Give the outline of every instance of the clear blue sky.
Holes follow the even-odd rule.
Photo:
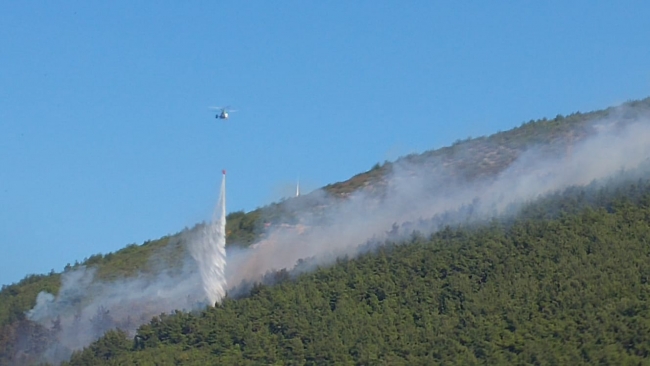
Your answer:
[[[66,263],[174,233],[208,218],[217,199],[221,168],[228,169],[228,211],[251,210],[291,194],[298,175],[305,188],[311,189],[346,179],[382,161],[451,144],[455,140],[510,129],[527,120],[598,109],[650,95],[650,3],[641,1],[595,2],[590,1],[494,2],[470,6],[470,2],[432,1],[57,1],[0,2],[0,284],[10,284],[29,274],[61,270]],[[228,104],[238,109],[228,121],[216,120],[207,106]]]

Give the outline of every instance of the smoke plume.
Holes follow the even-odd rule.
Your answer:
[[[582,136],[572,141],[528,147],[525,151],[515,152],[487,140],[477,140],[466,149],[459,145],[457,149],[443,155],[412,159],[401,159],[393,164],[390,174],[381,181],[354,192],[345,199],[335,199],[323,192],[311,193],[309,205],[318,213],[306,212],[299,216],[297,225],[282,225],[274,228],[258,242],[246,249],[229,248],[229,263],[228,280],[232,296],[241,282],[256,282],[270,272],[285,269],[299,271],[309,270],[317,265],[328,265],[341,256],[353,257],[369,248],[369,242],[380,243],[389,238],[393,240],[406,237],[416,230],[423,234],[430,234],[442,228],[432,218],[444,219],[445,224],[462,224],[518,212],[517,208],[547,194],[574,186],[583,186],[597,180],[609,177],[623,170],[635,169],[650,158],[650,113],[630,113],[621,107],[606,118],[590,122],[584,127]],[[494,168],[500,159],[506,161],[505,167],[494,174],[477,175],[477,170]],[[458,169],[464,161],[474,159],[469,173]],[[295,267],[300,259],[310,258],[308,267],[302,260],[300,268]]]
[[[73,351],[81,349],[100,337],[108,330],[118,328],[134,335],[137,328],[155,316],[180,310],[188,311],[203,308],[207,305],[213,306],[225,296],[225,221],[225,174],[221,186],[219,201],[214,212],[212,222],[186,234],[181,241],[186,243],[193,260],[187,255],[180,269],[169,269],[151,273],[142,273],[137,276],[110,281],[103,281],[96,278],[96,269],[83,266],[63,273],[61,287],[57,296],[43,291],[38,295],[35,307],[26,313],[28,319],[39,324],[47,335],[32,342],[46,343],[39,346],[46,348],[41,361],[57,363],[68,359]]]
[[[181,270],[167,271],[109,282],[96,280],[94,268],[83,268],[64,273],[58,295],[41,293],[34,308],[28,312],[28,318],[50,329],[57,329],[55,338],[45,357],[50,362],[64,360],[71,352],[87,345],[108,329],[117,327],[132,332],[155,315],[177,309],[191,310],[220,301],[227,291],[233,297],[242,283],[258,281],[270,272],[284,269],[299,271],[311,270],[313,266],[331,264],[340,256],[352,257],[368,249],[368,243],[404,237],[417,230],[426,235],[440,229],[435,217],[449,224],[461,224],[503,215],[544,195],[572,186],[580,186],[614,175],[623,169],[636,169],[650,157],[650,113],[630,112],[623,107],[603,118],[586,124],[568,140],[514,150],[507,142],[485,138],[454,145],[435,153],[403,158],[392,164],[387,175],[342,198],[332,196],[322,190],[284,201],[285,210],[293,213],[291,224],[273,225],[249,248],[228,247],[226,269],[225,232],[225,176],[222,184],[220,198],[211,223],[186,238],[188,255]],[[307,266],[300,259],[310,259]]]

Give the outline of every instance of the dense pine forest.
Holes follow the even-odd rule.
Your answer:
[[[449,227],[425,238],[416,232],[406,242],[387,242],[376,251],[355,259],[342,258],[333,266],[293,278],[289,272],[276,273],[273,286],[257,284],[245,298],[228,299],[218,306],[199,313],[162,315],[140,328],[134,338],[115,330],[71,358],[69,365],[170,364],[312,364],[463,364],[581,364],[644,365],[650,353],[650,245],[650,180],[641,179],[613,189],[573,189],[527,207],[523,215],[509,222],[497,222],[471,227]],[[571,202],[578,203],[565,212],[561,208]],[[556,212],[556,218],[544,218],[549,211]]]
[[[646,365],[650,350],[650,312],[648,308],[650,265],[650,172],[648,161],[636,170],[620,170],[614,177],[553,192],[516,209],[516,213],[475,221],[446,223],[446,217],[433,217],[424,221],[437,228],[426,234],[414,229],[407,235],[363,244],[369,248],[361,257],[340,257],[335,264],[307,272],[284,270],[267,274],[262,281],[241,284],[238,292],[214,307],[196,311],[179,311],[154,317],[132,333],[115,328],[102,336],[105,324],[117,324],[107,309],[90,319],[98,325],[97,341],[75,353],[55,347],[61,324],[45,326],[32,322],[26,316],[41,290],[56,294],[60,288],[62,274],[81,268],[96,268],[95,279],[107,281],[155,272],[152,256],[169,268],[180,267],[187,235],[204,224],[140,245],[132,244],[115,253],[97,254],[46,275],[29,275],[17,284],[3,285],[0,294],[0,365],[30,365],[58,359],[69,365],[278,364],[310,365],[331,364],[423,364],[572,364]],[[486,137],[458,141],[451,146],[377,165],[347,181],[326,186],[323,191],[341,201],[357,190],[382,194],[385,177],[403,160],[427,170],[433,157],[450,167],[455,179],[475,180],[498,175],[530,146],[541,146],[550,154],[571,154],[571,146],[594,133],[590,121],[614,115],[621,120],[634,120],[650,111],[650,98],[606,110],[527,122],[515,129]],[[308,195],[247,212],[234,212],[227,216],[227,245],[245,248],[265,236],[265,228],[294,222],[297,210],[318,210],[317,201]]]

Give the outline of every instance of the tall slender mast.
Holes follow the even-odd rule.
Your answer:
[[[300,196],[300,189],[299,180],[298,178],[296,189],[296,197]]]

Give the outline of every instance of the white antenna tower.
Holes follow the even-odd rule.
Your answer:
[[[300,196],[300,192],[299,177],[297,181],[296,192],[296,197]]]

